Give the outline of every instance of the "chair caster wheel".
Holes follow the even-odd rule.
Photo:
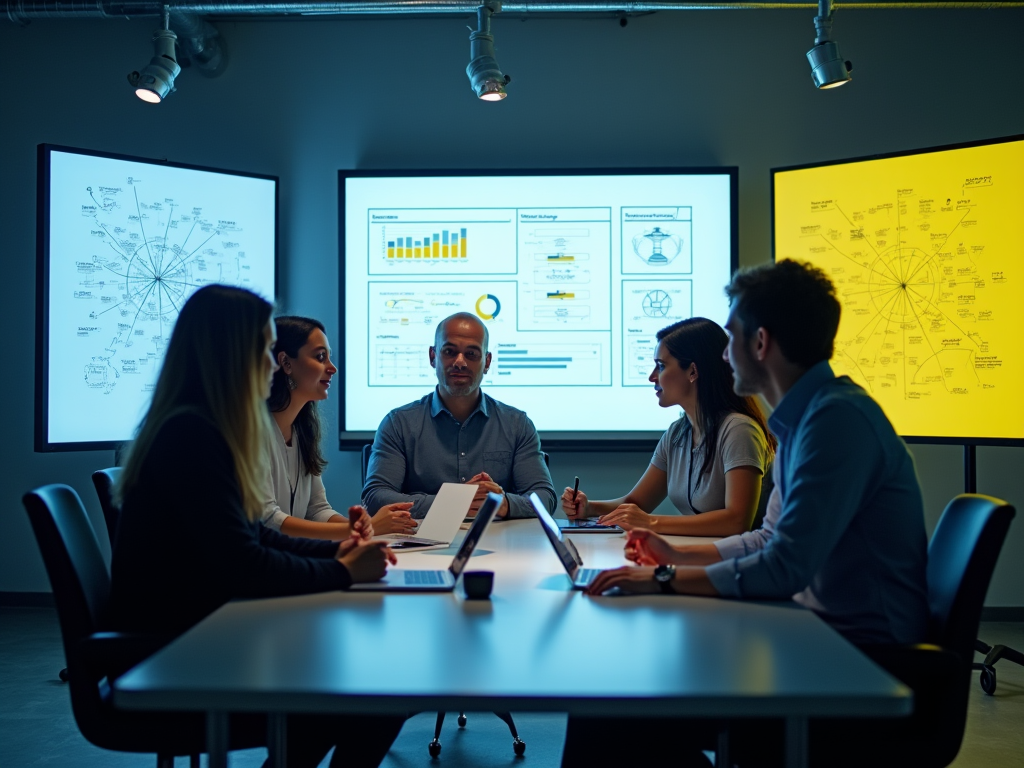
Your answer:
[[[996,672],[995,668],[991,666],[986,666],[981,669],[980,682],[983,691],[988,695],[994,695],[997,683]]]
[[[526,748],[526,743],[519,738],[515,738],[513,742],[513,749],[516,756],[520,756],[524,755]]]
[[[66,667],[60,670],[58,675],[60,680],[65,683],[68,682],[68,671]]]
[[[431,757],[435,758],[439,756],[442,750],[442,746],[438,739],[435,739],[429,743],[428,747],[428,751]]]
[[[466,718],[465,714],[460,713],[457,720],[458,727],[462,728],[466,726],[467,722],[467,718]]]

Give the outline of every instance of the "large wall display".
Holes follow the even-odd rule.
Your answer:
[[[277,200],[277,178],[45,145],[39,146],[36,451],[108,448],[130,439],[148,404],[179,309],[194,291],[205,284],[220,283],[246,287],[272,301],[275,295]]]
[[[728,308],[723,289],[736,265],[736,168],[527,172],[399,172],[341,171],[339,183],[342,264],[341,317],[345,343],[342,445],[354,445],[370,437],[388,410],[428,393],[437,382],[427,356],[438,321],[457,311],[473,312],[488,326],[493,360],[482,386],[494,397],[527,411],[550,446],[561,440],[582,447],[621,446],[624,439],[648,442],[680,415],[678,409],[659,409],[649,380],[659,329],[694,315],[724,322]]]
[[[773,171],[774,257],[808,260],[826,270],[837,288],[843,311],[832,365],[837,373],[852,376],[881,404],[898,432],[911,439],[972,444],[1024,441],[1024,347],[1021,342],[1024,309],[1024,136]]]

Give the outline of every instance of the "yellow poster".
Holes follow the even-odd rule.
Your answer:
[[[1024,438],[1024,139],[1000,143],[779,172],[774,175],[775,258],[808,261],[824,269],[835,285],[843,310],[832,365],[838,375],[849,375],[880,403],[899,434],[906,436],[961,438]]]

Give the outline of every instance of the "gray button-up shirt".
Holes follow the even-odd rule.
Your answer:
[[[725,539],[717,544],[724,561],[707,567],[707,576],[721,595],[757,599],[793,599],[812,609],[854,643],[915,643],[925,640],[928,617],[926,576],[927,548],[922,498],[912,458],[876,402],[847,377],[836,378],[826,361],[809,369],[782,399],[768,423],[780,442],[774,470],[778,499],[771,499],[763,530]]]
[[[521,411],[483,394],[476,408],[461,425],[447,410],[436,390],[417,401],[391,411],[383,420],[376,433],[362,496],[363,504],[373,514],[382,506],[397,502],[415,502],[411,512],[414,518],[424,518],[442,482],[464,483],[480,472],[485,472],[505,491],[509,504],[509,518],[536,516],[527,496],[535,491],[548,510],[553,510],[556,499],[552,481],[540,449],[540,441],[532,421]]]

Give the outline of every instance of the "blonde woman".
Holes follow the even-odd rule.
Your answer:
[[[393,556],[381,543],[362,543],[356,535],[341,543],[287,537],[261,525],[266,464],[263,448],[269,423],[265,402],[276,365],[270,351],[275,339],[270,304],[247,290],[212,284],[195,292],[183,306],[173,332],[150,406],[142,421],[114,495],[122,511],[112,558],[112,628],[175,637],[231,599],[299,594],[348,588],[352,582],[379,580]],[[401,727],[402,718],[320,718],[289,723],[289,765],[316,766],[333,744],[339,744],[331,765],[378,765]],[[231,731],[237,743],[249,744],[262,738],[258,719]],[[362,512],[351,522],[356,534],[369,523]]]

